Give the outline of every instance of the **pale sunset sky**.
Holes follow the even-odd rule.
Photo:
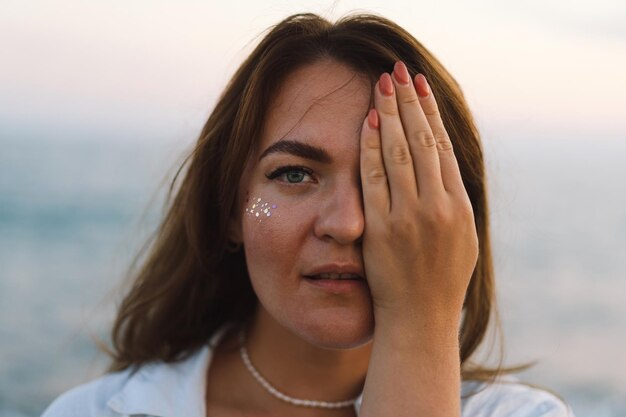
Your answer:
[[[525,137],[560,140],[569,138],[626,139],[626,2],[615,0],[577,1],[566,0],[510,2],[483,0],[468,2],[445,0],[430,1],[402,0],[322,1],[192,1],[81,1],[75,0],[41,1],[3,0],[0,4],[0,134],[27,133],[41,139],[79,138],[86,141],[98,139],[192,141],[207,117],[225,83],[265,29],[292,13],[310,11],[335,19],[350,11],[368,11],[388,17],[406,28],[440,59],[462,86],[484,137]]]

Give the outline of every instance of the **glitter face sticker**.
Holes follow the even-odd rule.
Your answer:
[[[260,223],[264,217],[265,218],[272,216],[272,211],[278,207],[274,204],[272,204],[263,201],[260,197],[252,198],[252,204],[245,209],[246,214],[255,217]]]

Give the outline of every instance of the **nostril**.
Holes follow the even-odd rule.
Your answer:
[[[365,219],[361,199],[361,194],[358,189],[353,189],[354,187],[344,184],[336,189],[324,198],[324,202],[319,207],[314,225],[314,234],[323,241],[335,241],[342,245],[361,245],[364,231]]]

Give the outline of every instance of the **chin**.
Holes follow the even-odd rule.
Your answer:
[[[354,349],[371,342],[374,332],[374,322],[373,315],[360,313],[356,318],[354,314],[332,315],[326,318],[322,314],[311,321],[311,317],[306,317],[301,321],[293,324],[292,330],[309,343],[318,347],[328,349]]]
[[[302,297],[275,297],[260,293],[256,316],[260,326],[270,329],[274,337],[282,337],[285,331],[294,335],[314,346],[324,349],[355,349],[371,342],[374,334],[374,315],[370,297],[357,297],[340,299],[323,297],[324,298],[306,296]],[[278,298],[281,302],[275,302]]]

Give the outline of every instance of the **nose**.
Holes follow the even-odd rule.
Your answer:
[[[353,244],[361,242],[363,236],[365,219],[364,220],[363,202],[362,193],[360,187],[356,184],[352,185],[337,186],[321,203],[314,229],[315,235],[322,240],[333,240],[343,245]]]

